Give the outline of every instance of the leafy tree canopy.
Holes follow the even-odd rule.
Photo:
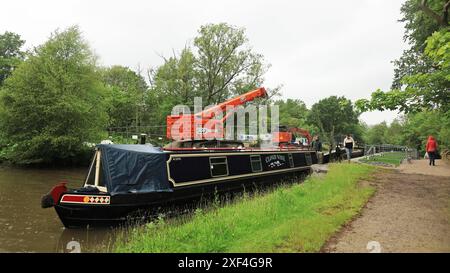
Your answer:
[[[279,116],[280,120],[279,121],[280,125],[285,125],[291,127],[306,128],[310,126],[307,124],[307,120],[308,110],[304,102],[300,100],[296,99],[289,99],[285,100],[278,100],[273,103],[279,106]]]
[[[450,41],[448,22],[448,10],[450,6],[450,1],[436,0],[431,1],[421,0],[407,0],[401,8],[403,17],[401,21],[405,22],[405,40],[410,43],[411,48],[405,51],[402,57],[395,62],[395,75],[392,90],[385,92],[378,90],[373,93],[370,100],[364,99],[357,101],[356,105],[361,111],[382,110],[399,110],[406,113],[427,110],[439,109],[444,112],[449,111],[449,91],[450,81],[449,77]]]
[[[438,141],[441,152],[446,147],[450,147],[450,112],[443,113],[435,110],[433,111],[426,111],[415,113],[411,113],[406,116],[406,120],[403,126],[402,135],[402,141],[404,145],[414,148],[416,148],[420,151],[424,152],[425,148],[425,145],[429,135],[433,135]]]
[[[254,53],[248,43],[248,39],[243,28],[238,28],[224,23],[201,26],[198,32],[199,35],[194,39],[194,45],[197,52],[197,57],[196,68],[198,75],[198,82],[200,90],[204,90],[207,104],[220,102],[232,95],[241,94],[262,85],[263,79],[263,75],[266,71],[268,66],[264,64],[264,60],[261,54]]]
[[[385,122],[371,126],[370,126],[364,130],[363,137],[365,143],[370,145],[383,144],[404,145],[403,136],[403,129],[404,123],[400,120],[396,119],[389,125]]]
[[[192,102],[194,96],[202,96],[205,105],[220,103],[232,96],[238,95],[261,86],[264,80],[263,76],[269,67],[261,54],[254,53],[249,45],[244,29],[231,26],[225,23],[202,25],[192,46],[182,50],[180,55],[166,59],[164,64],[151,72],[151,84],[153,89],[166,96],[171,96],[184,103]],[[273,93],[279,92],[278,88],[269,90]]]
[[[321,135],[323,136],[333,145],[336,141],[335,137],[341,138],[343,135],[352,134],[356,139],[361,140],[361,131],[358,118],[359,114],[355,110],[352,102],[344,97],[331,96],[321,100],[313,105],[307,117],[308,123],[316,125],[319,129]]]
[[[106,124],[106,119],[103,102],[104,86],[96,70],[96,59],[77,27],[71,27],[65,30],[53,33],[47,42],[32,51],[24,62],[19,65],[5,82],[0,94],[0,124],[3,140],[7,140],[7,158],[13,162],[25,164],[32,163],[44,163],[55,162],[61,159],[67,161],[80,155],[86,148],[85,142],[96,142],[100,140]]]
[[[10,32],[6,32],[0,35],[0,86],[2,86],[5,79],[10,76],[14,68],[16,68],[23,59],[24,57],[24,53],[21,49],[25,41],[20,38],[20,35]]]
[[[419,72],[408,76],[404,76],[401,81],[405,86],[403,90],[397,89],[386,92],[378,90],[371,94],[371,100],[362,99],[357,101],[356,104],[360,110],[364,111],[371,110],[399,110],[406,113],[411,112],[417,112],[423,109],[439,109],[444,112],[448,111],[450,106],[450,92],[449,88],[450,84],[450,32],[446,29],[435,33],[427,39],[427,45],[423,54],[431,61],[433,68],[426,72]]]
[[[140,125],[145,113],[144,105],[145,98],[148,88],[148,86],[143,77],[134,71],[126,67],[120,66],[112,66],[101,71],[102,79],[106,86],[108,91],[106,97],[107,114],[109,118],[108,125],[110,127],[117,127],[136,126]]]

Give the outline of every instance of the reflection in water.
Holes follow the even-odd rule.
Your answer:
[[[0,252],[72,252],[66,247],[70,241],[79,242],[82,252],[106,250],[101,246],[110,244],[114,229],[91,229],[69,230],[64,228],[53,208],[43,210],[40,206],[40,198],[45,194],[59,181],[68,181],[68,187],[80,187],[84,178],[86,169],[24,169],[4,167],[0,167]],[[76,244],[72,243],[72,251],[76,248]]]
[[[113,236],[115,233],[115,229],[109,228],[97,228],[95,229],[64,229],[59,238],[56,249],[57,252],[71,253],[74,252],[104,252],[110,249],[111,244],[113,241]]]

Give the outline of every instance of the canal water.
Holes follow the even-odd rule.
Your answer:
[[[116,238],[126,238],[129,230],[117,227],[113,228],[65,229],[53,208],[41,209],[41,197],[52,189],[58,182],[65,181],[69,188],[77,188],[83,184],[87,168],[71,169],[25,169],[0,166],[0,252],[57,252],[61,253],[78,252],[109,252],[113,243]],[[168,217],[191,213],[193,207],[199,205],[197,201],[193,199],[192,203],[188,203],[184,206],[164,211]],[[201,205],[208,204],[204,199]]]
[[[53,208],[42,209],[40,205],[41,196],[48,192],[59,181],[68,181],[68,187],[79,187],[83,182],[87,168],[77,169],[25,169],[5,167],[0,167],[0,252],[81,252],[104,251],[111,243],[116,231],[111,229],[82,229],[76,230],[64,228]]]

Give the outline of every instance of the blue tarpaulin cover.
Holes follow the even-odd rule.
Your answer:
[[[107,144],[101,144],[96,146],[101,152],[101,162],[103,178],[111,195],[127,193],[172,192],[167,176],[166,155],[160,148],[146,145]]]

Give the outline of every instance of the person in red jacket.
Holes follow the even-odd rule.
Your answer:
[[[437,148],[438,146],[436,141],[434,137],[433,136],[429,136],[426,146],[426,151],[428,155],[429,159],[429,163],[430,167],[431,165],[435,166],[435,159],[437,156]]]

